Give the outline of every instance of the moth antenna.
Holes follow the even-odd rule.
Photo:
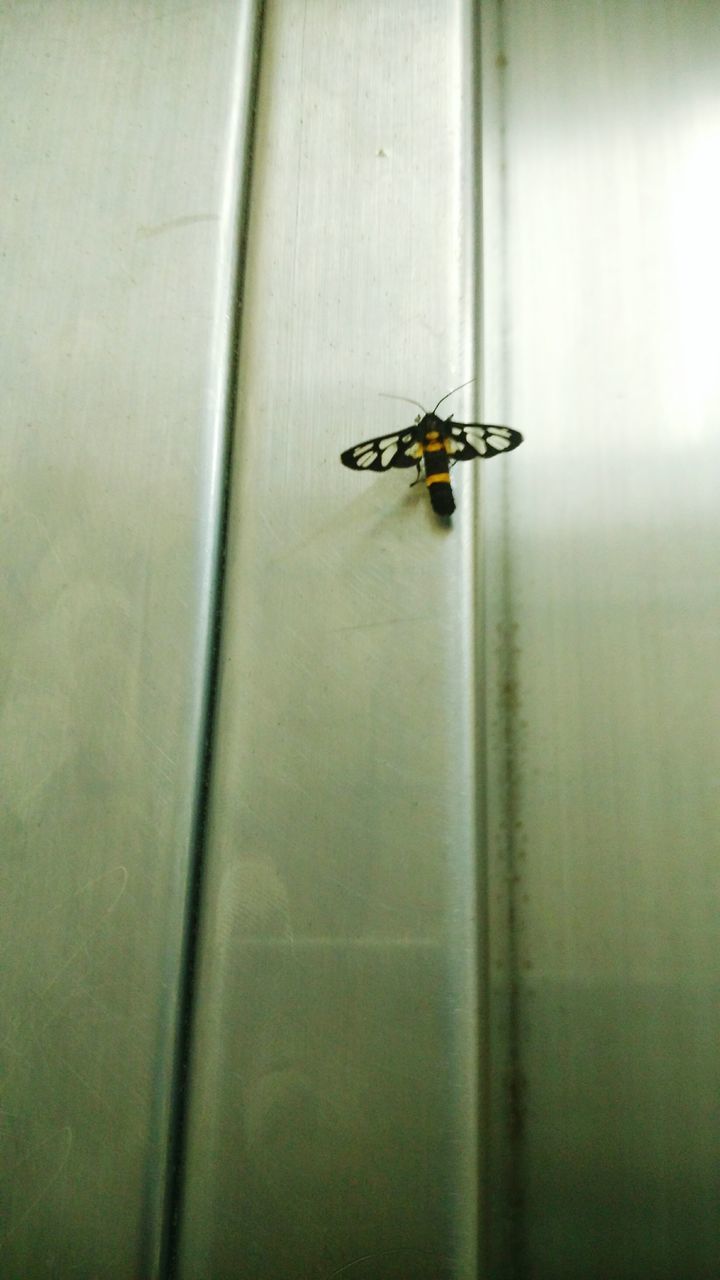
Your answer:
[[[458,386],[443,396],[438,402],[432,412],[435,413],[438,407],[449,397],[459,390],[473,383],[478,379],[473,378]]]
[[[425,407],[418,402],[408,398],[386,393],[377,393],[383,398],[390,398],[402,401],[418,407],[422,409],[423,413],[427,414]]]

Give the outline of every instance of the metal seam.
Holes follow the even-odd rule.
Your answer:
[[[225,567],[231,495],[230,481],[236,425],[238,367],[251,190],[253,143],[258,97],[265,0],[255,0],[247,15],[237,54],[233,121],[229,130],[230,192],[226,218],[230,240],[227,259],[221,254],[220,271],[227,270],[229,288],[219,288],[215,304],[215,329],[220,333],[217,446],[210,464],[210,499],[208,503],[213,526],[210,581],[205,610],[205,671],[198,737],[198,760],[190,851],[178,1018],[174,1054],[165,1198],[158,1273],[164,1280],[175,1280],[179,1272],[191,1083],[196,985],[199,954],[203,879],[213,765],[222,641],[222,620],[225,590]]]

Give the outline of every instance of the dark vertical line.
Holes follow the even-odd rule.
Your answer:
[[[490,1030],[491,1025],[489,932],[490,928],[486,785],[487,719],[487,700],[484,677],[486,662],[486,644],[483,611],[484,586],[481,508],[482,475],[473,470],[474,494],[472,540],[472,642],[474,717],[473,765],[475,776],[475,905],[477,924],[476,988],[477,992],[477,1112],[479,1149],[477,1164],[479,1209],[475,1242],[477,1274],[486,1277],[490,1251],[489,1234],[491,1229],[489,1168],[487,1154],[491,1130]],[[484,327],[483,282],[484,243],[481,6],[469,1],[468,9],[471,86],[470,146],[472,159],[473,221],[470,233],[474,248],[472,262],[473,281],[471,294],[474,360],[479,377],[479,404],[484,405]]]
[[[511,544],[511,508],[510,475],[506,468],[502,483],[502,547],[500,565],[500,617],[499,630],[500,724],[503,790],[507,984],[506,993],[504,1061],[500,1064],[503,1075],[504,1137],[502,1160],[505,1176],[505,1236],[502,1266],[509,1280],[524,1280],[526,1273],[524,1160],[523,1155],[525,1132],[525,1086],[522,1065],[522,1000],[520,934],[521,923],[517,890],[519,879],[518,817],[519,793],[517,725],[518,699],[518,647],[513,613],[514,605],[513,558]],[[509,202],[508,184],[506,10],[504,0],[498,0],[497,41],[499,154],[500,277],[502,284],[501,311],[501,374],[504,405],[511,406],[508,280],[510,267],[508,250]]]
[[[506,1243],[507,1275],[514,1280],[523,1280],[527,1273],[525,1263],[525,1176],[524,1161],[526,1085],[522,1064],[522,996],[521,915],[518,895],[521,850],[518,843],[520,791],[518,759],[517,719],[519,692],[517,625],[513,618],[513,566],[508,533],[509,499],[507,477],[504,484],[505,535],[501,561],[501,617],[499,629],[500,721],[501,726],[504,820],[503,824],[506,919],[506,956],[507,972],[503,1082],[505,1146]]]
[[[485,1132],[488,1136],[484,1162],[486,1215],[482,1274],[497,1280],[526,1280],[524,1161],[525,1090],[522,1066],[522,1009],[519,899],[517,889],[521,852],[517,841],[519,793],[517,726],[518,694],[518,651],[513,613],[514,601],[510,474],[506,463],[501,480],[499,598],[484,603],[484,616],[499,618],[496,635],[498,687],[489,705],[497,708],[498,730],[493,746],[489,740],[487,692],[480,686],[478,726],[478,844],[483,867],[482,851],[497,848],[502,877],[503,914],[497,926],[493,925],[489,896],[496,881],[492,870],[485,864],[478,888],[487,900],[479,903],[479,920],[486,923],[486,987],[484,991],[486,1051],[481,1061],[481,1097]],[[501,402],[508,412],[511,408],[508,224],[509,217],[506,56],[506,9],[503,0],[496,0],[493,48],[488,53],[494,63],[493,83],[497,106],[497,192],[498,277],[498,311]],[[483,70],[490,70],[482,48],[482,11],[476,12],[478,64],[476,115],[477,123],[476,155],[483,156]],[[488,785],[499,786],[499,825],[492,839],[486,795]],[[480,626],[476,642],[478,684],[485,673],[488,639]],[[482,256],[480,252],[476,275],[479,300],[483,301]],[[483,358],[485,315],[481,304],[479,359]],[[483,217],[482,163],[478,160],[478,196]],[[502,983],[493,975],[493,966],[501,958],[505,977]],[[480,563],[478,567],[478,605],[484,597]],[[482,769],[492,750],[499,766]]]
[[[187,1131],[197,976],[200,945],[201,905],[218,709],[223,610],[226,584],[226,555],[230,513],[231,481],[238,392],[238,371],[251,192],[252,164],[256,128],[261,49],[265,9],[264,0],[255,0],[247,101],[249,105],[247,127],[237,141],[243,148],[243,162],[238,167],[239,190],[233,284],[229,293],[234,302],[229,320],[229,357],[226,368],[227,383],[223,400],[223,456],[220,464],[221,490],[218,501],[218,529],[209,612],[207,664],[199,740],[199,761],[193,823],[190,841],[189,878],[184,922],[178,1020],[174,1051],[166,1187],[158,1275],[164,1280],[175,1280],[179,1265],[187,1152]]]

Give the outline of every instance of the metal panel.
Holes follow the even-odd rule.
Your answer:
[[[717,427],[720,393],[716,314],[720,280],[719,12],[713,3],[515,2],[503,7],[495,47],[487,50],[487,93],[494,75],[497,150],[504,144],[505,189],[488,150],[487,230],[498,249],[488,293],[495,301],[489,394],[527,435],[508,472],[511,550],[492,570],[490,626],[500,625],[501,648],[492,647],[489,687],[499,693],[492,802],[514,822],[497,840],[497,881],[513,886],[508,915],[498,916],[496,958],[511,962],[509,1033],[515,1087],[506,1116],[513,1139],[511,1274],[544,1279],[697,1280],[719,1274],[717,1173],[720,1163],[718,1096],[718,858],[720,447]],[[490,492],[491,524],[499,512]]]
[[[438,523],[421,488],[409,490],[407,473],[365,477],[341,469],[338,452],[355,441],[412,422],[416,410],[378,397],[386,391],[430,403],[473,372],[475,298],[470,5],[439,0],[400,5],[283,0],[267,7],[262,55],[230,514],[224,635],[200,958],[181,1273],[189,1280],[245,1276],[266,1280],[317,1277],[473,1277],[477,1276],[478,1029],[473,646],[475,528],[469,467],[458,480],[459,511],[452,530]],[[472,407],[467,394],[450,405],[461,419]],[[504,462],[492,463],[497,485]]]
[[[3,539],[0,767],[2,777],[3,1133],[0,1271],[4,1277],[148,1277],[157,1273],[184,908],[205,679],[227,380],[243,115],[250,66],[252,5],[70,1],[48,5],[9,2],[2,15],[3,299],[2,527]]]

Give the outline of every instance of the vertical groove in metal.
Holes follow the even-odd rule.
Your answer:
[[[499,502],[494,506],[492,599],[486,581],[479,582],[478,593],[486,624],[479,633],[478,679],[491,670],[497,687],[487,693],[480,733],[484,733],[482,755],[488,766],[485,777],[478,780],[483,794],[489,785],[497,790],[492,814],[481,814],[483,840],[489,856],[495,844],[494,867],[487,869],[487,901],[501,904],[496,922],[488,918],[488,936],[493,938],[488,959],[488,1051],[485,1062],[487,1106],[499,1108],[499,1119],[488,1112],[485,1181],[494,1190],[492,1204],[488,1203],[488,1235],[485,1259],[486,1273],[519,1280],[525,1275],[523,1162],[524,1088],[521,1055],[521,959],[519,947],[518,783],[517,704],[518,650],[514,609],[510,472],[503,470]],[[498,330],[492,341],[497,387],[505,421],[512,425],[509,313],[508,302],[509,270],[507,234],[509,197],[507,176],[506,15],[504,0],[497,0],[491,11],[485,8],[478,19],[478,41],[487,30],[490,61],[479,65],[492,68],[493,127],[492,170],[495,204],[494,213],[493,270],[495,297],[492,319]],[[482,84],[478,83],[479,148],[483,138]],[[481,359],[485,352],[484,313],[481,308]],[[482,276],[478,282],[479,298],[485,298]]]
[[[524,1119],[524,1086],[521,1060],[522,1044],[519,932],[518,855],[518,749],[516,729],[518,697],[518,652],[514,608],[512,552],[510,535],[511,513],[510,478],[507,472],[503,475],[499,619],[498,637],[500,690],[499,700],[502,755],[506,931],[507,995],[504,1098],[506,1193],[507,1236],[503,1246],[509,1278],[519,1280],[526,1274],[524,1250],[524,1185],[522,1163]],[[511,379],[508,295],[509,271],[507,232],[509,213],[507,130],[506,14],[504,0],[498,0],[498,77],[500,248],[501,314],[500,362],[503,405],[511,412]]]
[[[474,1015],[465,1032],[473,1041],[466,1049],[474,1078],[467,1084],[467,1096],[473,1099],[473,1116],[468,1118],[469,1184],[475,1188],[472,1208],[466,1207],[465,1234],[458,1251],[458,1279],[480,1275],[485,1253],[488,1209],[485,1151],[488,1139],[487,1029],[489,1020],[488,981],[488,906],[484,799],[485,724],[485,703],[482,673],[484,646],[484,620],[482,610],[482,558],[480,510],[481,479],[476,469],[468,477],[470,500],[466,509],[469,522],[464,540],[462,572],[467,585],[464,623],[467,648],[464,655],[470,699],[464,728],[471,784],[468,789],[469,858],[472,863],[468,870],[474,898],[472,916],[475,926],[467,931],[467,987],[474,1005]],[[471,398],[471,420],[479,420],[482,397],[482,193],[479,36],[480,21],[476,6],[469,0],[462,7],[460,38],[462,73],[461,127],[463,136],[461,277],[459,297],[465,301],[460,321],[465,360],[476,376]]]
[[[215,538],[213,560],[214,566],[207,601],[207,653],[197,777],[186,914],[182,990],[180,996],[169,1138],[165,1209],[159,1271],[164,1280],[171,1280],[177,1273],[183,1209],[189,1086],[193,1053],[193,1025],[209,794],[213,765],[219,664],[221,651],[226,551],[238,382],[238,365],[254,133],[265,0],[250,0],[238,42],[234,99],[235,118],[229,131],[225,228],[229,243],[228,254],[220,260],[215,321],[218,352],[218,385],[217,433],[209,478],[213,499]]]
[[[525,1274],[523,1240],[524,1196],[522,1162],[524,1119],[524,1081],[521,1056],[522,1031],[521,1020],[521,962],[519,936],[520,924],[517,886],[519,878],[517,841],[518,819],[518,770],[516,728],[518,692],[518,650],[515,624],[513,620],[513,569],[508,530],[509,518],[508,480],[505,476],[503,493],[504,525],[501,568],[502,597],[498,640],[500,652],[500,726],[503,778],[505,906],[507,978],[506,1042],[504,1048],[504,1135],[505,1149],[501,1154],[506,1170],[506,1206],[507,1238],[505,1245],[509,1276],[520,1280]]]
[[[475,468],[468,479],[471,489],[471,518],[467,561],[463,567],[469,584],[468,645],[472,695],[469,730],[469,745],[474,781],[470,794],[474,808],[470,825],[474,833],[475,947],[469,959],[474,971],[472,983],[475,999],[474,1037],[475,1097],[474,1174],[477,1210],[473,1229],[472,1250],[467,1248],[467,1275],[484,1274],[488,1248],[489,1207],[486,1153],[489,1139],[489,1077],[488,1032],[490,1023],[488,930],[489,916],[487,863],[486,760],[486,702],[483,677],[485,646],[483,599],[483,561],[481,503],[482,485],[480,472]],[[465,278],[470,281],[462,324],[469,359],[477,375],[473,398],[473,420],[483,417],[478,411],[484,402],[482,370],[483,332],[482,283],[483,260],[480,17],[477,6],[468,2],[463,11],[462,45],[464,60],[464,81],[467,90],[463,122],[466,133],[464,165],[466,171],[463,251]]]

